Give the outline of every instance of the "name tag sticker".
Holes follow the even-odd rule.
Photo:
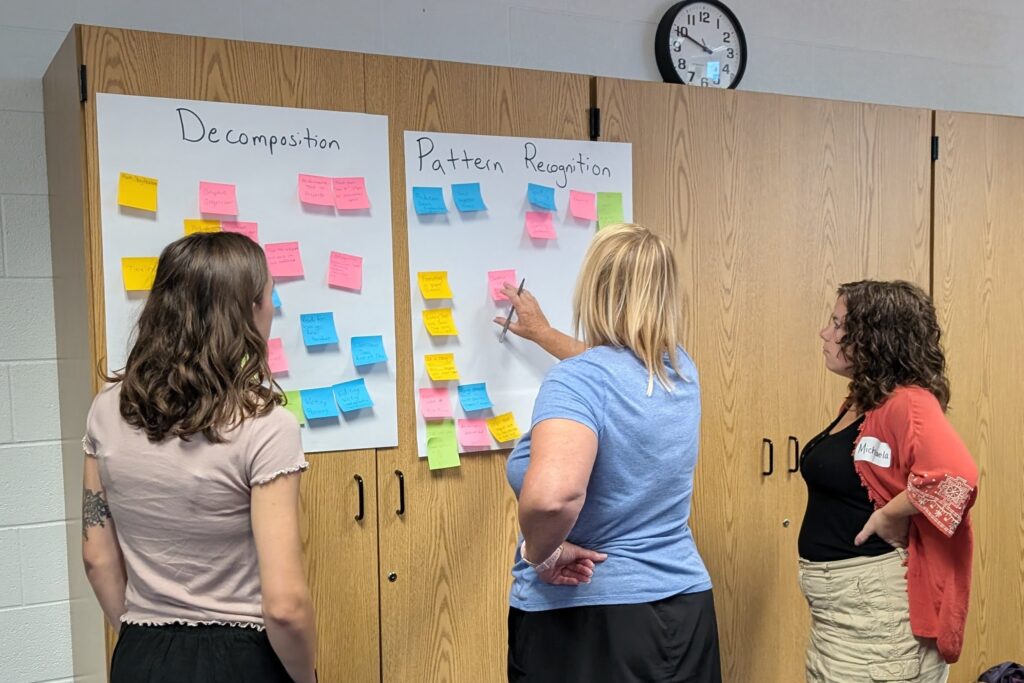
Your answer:
[[[865,461],[877,466],[887,468],[891,467],[891,447],[886,443],[874,437],[867,436],[863,436],[858,443],[854,456],[855,461]]]

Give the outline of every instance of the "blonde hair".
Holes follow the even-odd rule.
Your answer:
[[[663,360],[666,354],[671,367],[680,378],[684,378],[678,367],[677,350],[681,345],[682,329],[682,313],[679,299],[677,269],[674,256],[666,242],[644,227],[633,224],[616,224],[600,230],[590,245],[577,281],[573,303],[573,328],[587,346],[610,346],[629,349],[642,361],[648,372],[647,396],[652,395],[655,377],[668,392],[674,388]]]

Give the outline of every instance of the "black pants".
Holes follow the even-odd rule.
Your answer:
[[[513,682],[552,683],[625,683],[636,682],[721,683],[721,675],[717,625],[711,590],[703,592],[677,595],[651,603],[579,607],[529,613],[511,607],[509,614],[508,681]]]
[[[291,679],[273,650],[265,631],[233,626],[187,626],[183,625],[149,626],[123,624],[112,658],[110,683],[293,683]]]

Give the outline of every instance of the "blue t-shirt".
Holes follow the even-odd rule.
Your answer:
[[[568,541],[609,555],[607,560],[597,566],[591,583],[574,587],[550,585],[540,581],[535,571],[523,562],[517,550],[510,604],[517,609],[536,611],[588,605],[646,603],[678,594],[710,590],[710,578],[695,546],[688,523],[699,438],[700,401],[696,367],[681,347],[677,358],[682,379],[666,364],[674,389],[668,393],[655,379],[653,395],[647,396],[648,374],[642,362],[628,349],[600,346],[555,365],[546,376],[535,403],[531,429],[544,419],[559,418],[575,421],[595,431],[599,446],[584,505]],[[507,462],[507,477],[518,498],[530,457],[531,433],[517,443]]]

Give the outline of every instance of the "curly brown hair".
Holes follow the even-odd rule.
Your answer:
[[[865,281],[841,284],[837,294],[844,299],[847,311],[843,324],[844,335],[839,343],[842,353],[851,363],[852,380],[849,385],[849,401],[864,412],[882,405],[897,386],[915,385],[931,391],[945,412],[951,396],[944,353],[940,343],[941,331],[931,298],[917,285],[904,281]]]
[[[267,344],[254,321],[253,304],[262,304],[263,291],[270,276],[264,251],[247,237],[233,233],[197,233],[172,242],[161,252],[153,285],[137,323],[135,340],[124,369],[106,378],[120,383],[120,414],[131,425],[146,432],[149,441],[158,442],[169,436],[185,439],[201,432],[211,442],[224,442],[223,433],[247,419],[268,413],[282,401],[282,395],[269,370]]]

